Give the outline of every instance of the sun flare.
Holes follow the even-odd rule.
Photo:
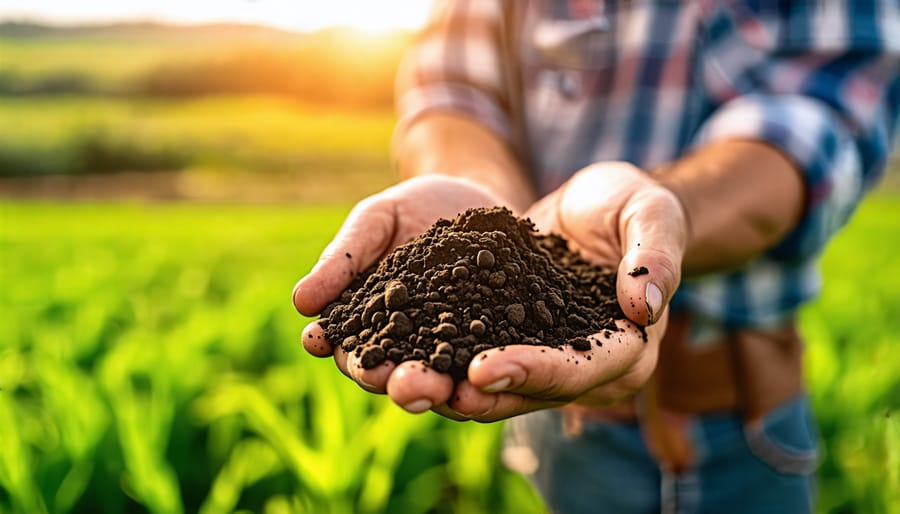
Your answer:
[[[379,2],[368,0],[331,0],[327,2],[287,0],[223,0],[215,3],[191,2],[180,0],[138,0],[130,2],[110,2],[106,0],[83,0],[77,3],[66,0],[47,0],[40,2],[29,0],[5,0],[0,8],[0,19],[27,19],[57,23],[108,22],[146,20],[181,23],[211,23],[220,22],[262,24],[290,30],[310,31],[335,26],[347,27],[362,31],[375,32],[397,29],[416,29],[426,20],[429,2],[424,0],[391,0]]]

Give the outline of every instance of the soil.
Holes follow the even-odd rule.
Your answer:
[[[508,209],[498,207],[487,209],[471,209],[452,220],[440,220],[419,238],[397,248],[380,263],[357,277],[339,299],[327,307],[321,315],[327,341],[340,343],[345,352],[356,352],[364,369],[370,369],[389,361],[419,360],[439,372],[449,373],[457,381],[465,377],[470,360],[482,350],[513,344],[540,345],[562,348],[566,344],[582,352],[590,349],[592,343],[602,347],[602,340],[594,335],[619,331],[614,321],[625,318],[616,298],[616,271],[599,268],[569,249],[566,240],[556,235],[539,235],[529,220],[516,218]]]
[[[628,273],[629,276],[636,277],[648,274],[649,272],[648,268],[647,268],[643,266],[639,266],[641,267],[636,267],[629,272]]]

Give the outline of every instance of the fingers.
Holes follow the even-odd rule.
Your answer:
[[[621,218],[623,239],[622,243],[624,255],[618,266],[617,294],[621,308],[630,319],[642,325],[651,325],[660,319],[665,308],[680,283],[682,262],[686,241],[686,222],[681,205],[672,193],[658,186],[654,186],[637,192],[625,206]]]
[[[466,419],[482,422],[494,422],[529,412],[544,409],[562,406],[566,402],[537,399],[513,393],[486,393],[476,387],[466,380],[458,385],[448,406],[452,415]]]
[[[341,346],[334,346],[334,360],[335,364],[342,373],[349,378],[352,378],[349,371],[347,364],[348,354],[342,350]]]
[[[459,384],[448,406],[456,413],[476,421],[489,422],[540,409],[558,407],[573,400],[596,406],[609,405],[632,395],[643,386],[655,367],[662,326],[649,328],[647,343],[640,329],[632,323],[621,320],[619,332],[612,333],[607,337],[594,335],[591,349],[583,352],[567,347],[561,349],[518,345],[484,351],[470,365],[468,376],[469,380]]]
[[[560,189],[563,196],[558,209],[557,223],[561,232],[569,237],[570,245],[598,264],[618,267],[617,294],[620,305],[628,318],[644,326],[657,322],[680,282],[680,272],[687,235],[687,223],[684,211],[676,196],[633,165],[620,162],[603,162],[588,167],[578,173]],[[536,213],[544,212],[543,200],[533,208]]]
[[[379,394],[388,393],[394,402],[411,413],[421,413],[430,409],[448,418],[460,421],[468,419],[448,408],[447,403],[454,389],[454,383],[449,375],[437,372],[418,361],[408,361],[397,365],[388,360],[372,369],[363,369],[359,358],[352,352],[348,354],[336,346],[335,353],[335,361],[341,371],[368,392]]]
[[[619,402],[632,396],[644,386],[656,367],[658,359],[660,341],[665,333],[668,317],[665,312],[658,322],[651,326],[646,327],[647,341],[636,362],[628,368],[626,372],[612,381],[603,384],[588,391],[577,399],[576,403],[590,407],[605,407]]]
[[[316,315],[330,302],[337,298],[356,276],[376,261],[385,251],[393,239],[395,226],[394,205],[393,200],[383,195],[376,195],[360,202],[351,212],[332,242],[326,247],[313,269],[295,285],[292,296],[294,305],[299,312],[308,316]]]
[[[316,357],[326,357],[333,356],[335,364],[344,375],[350,378],[354,378],[349,371],[348,362],[348,354],[338,345],[333,346],[324,339],[324,330],[317,320],[306,325],[303,331],[302,338],[302,342],[305,350]]]
[[[358,383],[366,391],[379,394],[387,393],[395,403],[411,413],[420,413],[430,409],[450,419],[490,422],[541,409],[557,407],[574,400],[597,406],[610,404],[632,394],[643,385],[655,366],[659,337],[650,336],[648,344],[643,341],[643,335],[635,325],[621,321],[622,331],[594,337],[592,348],[586,351],[575,351],[571,347],[557,348],[516,345],[481,352],[469,367],[469,379],[455,385],[450,375],[437,372],[418,361],[408,361],[395,366],[390,360],[372,369],[364,370],[356,354],[344,352],[338,345],[334,347],[335,364],[347,376]],[[664,329],[664,322],[647,330],[657,332]]]
[[[469,366],[468,377],[471,384],[485,392],[510,392],[537,398],[565,401],[570,401],[592,388],[615,379],[632,366],[638,359],[645,346],[643,335],[635,325],[626,321],[618,321],[622,331],[608,333],[608,337],[600,334],[591,337],[592,343],[590,350],[577,351],[568,346],[557,348],[521,345],[514,345],[485,351],[478,355]]]
[[[393,400],[408,411],[418,413],[446,403],[453,389],[453,379],[448,375],[439,373],[417,361],[404,362],[399,366],[388,360],[372,369],[365,369],[361,364],[360,359],[354,352],[346,353],[338,344],[333,347],[324,340],[323,330],[317,322],[312,322],[304,329],[303,338],[304,348],[310,353],[319,357],[325,357],[333,355],[335,364],[344,375],[353,380],[363,389],[371,393],[382,394],[388,392],[388,383],[394,381],[390,394]],[[455,414],[444,406],[445,412],[439,413],[454,419],[466,419]]]
[[[431,410],[436,413],[442,416],[450,419],[456,421],[467,421],[471,419],[459,413],[450,408],[446,402],[445,404],[434,406]]]
[[[418,413],[434,408],[435,411],[452,419],[462,420],[467,419],[454,413],[445,405],[453,391],[454,385],[452,378],[448,374],[439,373],[417,361],[409,361],[396,365],[388,360],[372,369],[364,369],[359,358],[354,352],[346,353],[339,345],[331,346],[324,338],[324,331],[318,322],[312,322],[305,327],[302,338],[304,348],[310,353],[318,357],[325,357],[333,355],[335,364],[343,374],[355,381],[360,387],[369,392],[379,394],[388,393],[395,402],[409,412]]]
[[[332,355],[333,351],[333,347],[324,339],[324,330],[317,320],[309,323],[304,327],[301,338],[304,349],[309,353],[317,357],[327,357]]]
[[[437,406],[444,404],[449,400],[454,388],[453,380],[449,375],[435,371],[418,361],[405,361],[396,366],[388,378],[386,390],[393,401],[409,412],[414,413],[424,412]]]
[[[365,390],[372,393],[383,394],[386,392],[386,387],[389,377],[397,366],[391,361],[387,360],[380,365],[370,369],[365,369],[361,364],[360,359],[353,351],[346,356],[346,369],[349,377],[355,381]]]

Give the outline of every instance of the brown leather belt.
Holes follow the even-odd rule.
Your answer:
[[[762,330],[743,329],[726,333],[721,340],[701,346],[692,346],[689,342],[690,320],[685,316],[673,315],[670,319],[666,334],[660,345],[660,352],[654,379],[658,388],[658,404],[662,408],[688,414],[696,414],[738,410],[746,421],[754,420],[803,391],[803,377],[802,362],[803,344],[793,320],[779,327]]]
[[[742,330],[727,332],[718,340],[698,346],[690,343],[691,319],[684,315],[670,315],[666,334],[660,344],[658,363],[654,374],[635,400],[607,408],[595,409],[571,405],[564,408],[569,431],[580,431],[581,419],[599,419],[640,422],[650,448],[663,467],[675,471],[683,469],[690,463],[692,452],[687,421],[691,416],[719,412],[738,412],[747,424],[756,421],[774,408],[801,393],[803,389],[802,357],[803,344],[793,320],[774,328],[762,330]]]

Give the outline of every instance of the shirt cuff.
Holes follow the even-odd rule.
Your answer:
[[[505,142],[511,141],[508,115],[489,94],[475,87],[461,84],[441,83],[440,84],[420,85],[403,92],[399,97],[397,105],[399,117],[397,131],[401,132],[423,115],[435,111],[451,112],[467,116],[487,127]]]
[[[805,96],[752,94],[729,101],[704,122],[693,143],[694,148],[723,139],[751,139],[764,141],[779,149],[792,160],[802,172],[806,187],[805,209],[799,222],[785,238],[765,254],[769,257],[781,261],[805,260],[819,253],[833,234],[845,224],[861,198],[863,190],[862,167],[856,146],[833,111],[823,103]]]

